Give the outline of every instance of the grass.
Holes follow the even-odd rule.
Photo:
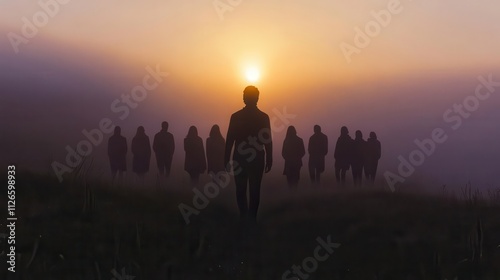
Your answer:
[[[319,236],[324,239],[330,234],[332,241],[341,244],[307,279],[395,279],[450,279],[500,279],[500,202],[497,191],[482,195],[469,185],[456,196],[444,188],[441,196],[386,192],[370,190],[357,191],[324,189],[291,191],[283,187],[267,186],[263,191],[258,223],[254,228],[239,224],[234,199],[234,187],[227,188],[186,225],[177,207],[180,201],[191,205],[192,195],[188,187],[166,190],[114,187],[88,181],[81,178],[62,185],[48,176],[26,173],[19,175],[16,189],[17,213],[18,219],[16,232],[17,270],[16,279],[83,279],[127,279],[122,273],[133,276],[135,280],[175,279],[282,279],[282,274],[294,264],[301,265],[303,259],[312,256]],[[1,258],[0,269],[6,271],[5,253]],[[0,203],[6,205],[2,196]]]

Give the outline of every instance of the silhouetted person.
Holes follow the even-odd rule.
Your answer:
[[[118,178],[121,178],[123,174],[126,170],[126,161],[127,145],[126,138],[121,135],[121,129],[118,125],[114,129],[114,134],[109,138],[108,143],[108,155],[110,162],[111,171],[113,180],[113,182],[118,174]]]
[[[253,86],[249,86],[244,89],[243,99],[246,106],[242,109],[232,114],[227,134],[224,161],[227,170],[230,171],[229,162],[234,145],[233,159],[234,163],[233,168],[236,187],[236,194],[240,215],[243,220],[248,219],[255,221],[260,200],[260,191],[263,172],[270,172],[273,163],[271,129],[269,116],[257,108],[257,104],[259,97],[259,92],[257,88]],[[249,199],[247,202],[247,187],[249,190]]]
[[[381,157],[381,144],[376,135],[375,132],[371,132],[366,145],[365,169],[365,175],[367,180],[372,183],[374,182],[378,166],[378,162]]]
[[[321,132],[321,127],[318,125],[314,125],[314,134],[310,137],[308,145],[309,160],[308,164],[310,176],[312,183],[320,183],[320,175],[324,172],[325,168],[325,157],[328,152],[328,139],[326,135]]]
[[[160,175],[165,175],[167,178],[170,174],[172,160],[175,148],[175,144],[173,136],[168,130],[169,124],[165,120],[162,124],[162,130],[156,134],[154,138],[153,145],[153,149],[155,153],[157,164],[159,171]]]
[[[358,129],[355,134],[355,138],[353,142],[353,150],[351,162],[352,170],[354,185],[360,185],[362,181],[362,176],[365,162],[366,148],[366,142],[363,138],[362,132]]]
[[[206,172],[206,160],[204,148],[202,139],[198,136],[198,132],[196,126],[191,126],[185,139],[184,138],[185,161],[184,169],[190,174],[191,182],[194,184],[198,183],[200,174]]]
[[[300,178],[300,172],[302,165],[302,159],[305,154],[305,148],[304,144],[303,139],[297,136],[296,130],[294,126],[289,126],[287,132],[286,137],[283,144],[282,151],[282,155],[285,161],[284,169],[283,174],[286,175],[288,184],[291,187],[296,187]]]
[[[214,173],[214,175],[221,171],[225,171],[224,160],[225,139],[223,137],[221,133],[218,125],[213,125],[210,131],[209,137],[206,140],[206,145],[207,167],[208,165],[207,171],[209,174]]]
[[[336,145],[334,154],[335,162],[335,172],[337,183],[345,184],[345,175],[347,170],[349,170],[351,162],[353,141],[349,134],[347,127],[343,126],[341,129],[341,134],[338,139]]]
[[[149,137],[145,134],[145,130],[143,126],[139,126],[137,130],[136,134],[133,139],[131,148],[133,156],[133,172],[137,174],[140,179],[144,179],[145,174],[149,171],[151,155],[151,150],[150,141]]]

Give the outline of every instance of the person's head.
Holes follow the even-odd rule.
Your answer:
[[[348,128],[346,126],[342,126],[341,129],[341,135],[342,135],[344,136],[349,134]]]
[[[295,127],[293,126],[289,126],[287,130],[286,138],[287,137],[292,137],[297,135],[297,132]]]
[[[245,104],[251,106],[256,106],[259,98],[259,90],[254,86],[248,86],[244,89],[243,94],[243,99]]]
[[[362,132],[359,130],[358,129],[355,133],[355,137],[358,139],[362,139],[363,137]]]
[[[195,126],[191,126],[189,129],[187,137],[196,137],[198,136],[198,132],[196,127]]]
[[[217,125],[213,125],[210,131],[209,136],[212,137],[220,137],[222,136],[220,130],[219,126]]]
[[[145,134],[145,130],[143,126],[139,126],[137,129],[137,134]]]
[[[121,133],[121,127],[119,126],[115,126],[114,131],[114,135],[120,135]]]
[[[375,132],[370,132],[370,138],[377,139],[377,136]]]
[[[167,131],[169,126],[168,122],[164,121],[161,123],[162,130]]]
[[[320,133],[321,131],[321,127],[318,125],[314,125],[314,133]]]

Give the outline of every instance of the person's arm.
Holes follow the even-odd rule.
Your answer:
[[[323,146],[324,150],[324,155],[325,157],[328,153],[328,138],[325,134],[324,139],[324,148]]]
[[[226,139],[224,157],[224,166],[229,173],[230,169],[229,165],[231,154],[235,140],[235,132],[234,121],[233,116],[231,116],[227,134]]]
[[[169,137],[168,137],[170,141],[168,142],[170,142],[167,148],[168,150],[168,155],[169,153],[170,157],[172,157],[175,151],[175,142],[174,138],[172,134],[169,134]]]
[[[269,141],[268,141],[264,144],[265,148],[266,156],[266,161],[265,172],[267,173],[271,170],[273,163],[273,152],[272,135],[271,131],[270,120],[268,116],[266,115],[266,121],[264,129],[268,130],[269,136]]]

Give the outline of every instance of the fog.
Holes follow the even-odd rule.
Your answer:
[[[464,117],[454,112],[448,112],[448,119],[443,117],[446,111],[463,102],[467,96],[472,96],[480,82],[477,77],[492,75],[494,81],[500,80],[500,71],[496,69],[474,69],[467,72],[453,72],[439,71],[409,75],[374,81],[361,81],[348,86],[320,85],[306,92],[290,90],[277,94],[260,87],[261,95],[259,107],[273,119],[274,154],[275,164],[271,175],[281,179],[282,175],[281,145],[288,125],[294,125],[306,144],[315,124],[320,124],[329,138],[329,151],[326,164],[328,178],[333,178],[333,150],[342,125],[348,126],[351,137],[359,128],[366,139],[371,131],[376,132],[382,144],[382,157],[377,175],[381,181],[386,170],[398,175],[399,155],[408,160],[410,153],[418,147],[413,141],[431,138],[434,129],[441,128],[447,139],[433,150],[405,181],[419,183],[408,187],[438,190],[443,185],[459,189],[469,182],[475,187],[484,189],[495,187],[498,168],[500,133],[498,122],[500,118],[500,86],[493,94],[477,105],[477,110],[470,112],[470,116]],[[54,174],[51,164],[55,161],[65,164],[66,146],[74,147],[86,137],[81,132],[99,128],[99,123],[104,117],[122,127],[122,133],[127,139],[129,145],[137,127],[142,124],[151,140],[164,120],[168,121],[176,142],[174,173],[183,175],[183,140],[190,125],[196,125],[202,138],[206,138],[212,124],[219,124],[224,137],[231,113],[243,107],[242,96],[243,88],[235,88],[233,93],[205,92],[177,80],[174,69],[162,69],[170,74],[125,116],[112,109],[113,101],[123,105],[122,96],[141,83],[147,72],[144,65],[126,64],[86,53],[73,53],[51,48],[42,49],[38,46],[35,53],[28,51],[15,55],[7,51],[0,51],[1,115],[0,161],[4,164],[14,163],[29,170]],[[109,175],[106,153],[106,144],[110,134],[104,133],[103,141],[94,148],[89,157],[93,158],[95,174]],[[302,181],[307,180],[306,167],[302,171]],[[154,172],[155,166],[153,155],[150,172]],[[129,149],[128,163],[131,170],[131,157]],[[303,161],[307,167],[307,154]]]

